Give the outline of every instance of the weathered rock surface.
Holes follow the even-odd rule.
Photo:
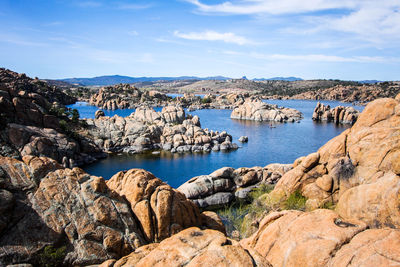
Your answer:
[[[187,201],[185,196],[146,171],[137,169],[133,169],[127,172],[119,172],[107,181],[107,186],[112,190],[125,198],[130,204],[132,210],[135,214],[144,232],[145,238],[149,241],[158,242],[182,230],[191,226],[201,226],[202,221],[200,217],[200,213],[197,207],[189,201]]]
[[[325,105],[318,102],[314,110],[312,118],[315,121],[325,121],[330,122],[332,121],[337,124],[354,124],[356,121],[359,115],[359,111],[358,111],[352,107],[350,107],[338,106],[332,109],[331,109],[329,105]]]
[[[69,118],[62,114],[61,110],[65,110],[62,105],[74,103],[75,99],[65,94],[56,88],[48,86],[45,82],[39,80],[26,77],[25,74],[20,74],[1,68],[0,69],[0,155],[19,158],[24,155],[43,156],[51,157],[61,163],[65,159],[66,162],[72,161],[71,167],[82,164],[91,162],[104,155],[91,140],[80,136],[79,140],[67,136],[67,131],[61,127],[60,121],[63,120],[64,124],[71,124]]]
[[[192,178],[177,189],[181,192],[184,193],[187,198],[192,200],[197,206],[204,208],[210,206],[217,206],[226,205],[237,199],[245,199],[251,190],[261,184],[275,184],[279,180],[281,176],[293,167],[289,164],[270,164],[262,168],[263,167],[243,168],[234,169],[229,167],[220,168],[209,175],[203,175]]]
[[[64,169],[56,162],[48,158],[37,158],[26,156],[23,162],[8,158],[0,158],[0,166],[4,173],[2,177],[5,181],[2,188],[13,193],[13,203],[7,212],[0,214],[5,225],[1,232],[0,243],[0,260],[1,264],[21,262],[34,259],[36,254],[47,245],[58,246],[66,244],[68,251],[65,261],[71,264],[86,264],[95,263],[102,259],[121,256],[144,243],[144,239],[138,226],[131,214],[130,208],[122,198],[113,196],[102,178],[88,175],[82,169]]]
[[[160,241],[185,228],[195,226],[224,230],[221,222],[217,215],[211,212],[201,214],[196,206],[185,198],[185,196],[162,182],[146,171],[136,170],[117,173],[107,184],[102,177],[91,176],[78,168],[66,169],[50,158],[25,156],[22,162],[15,159],[0,157],[0,265],[23,262],[35,262],[45,246],[66,247],[66,256],[63,263],[70,265],[83,265],[99,263],[111,258],[119,258],[150,242]]]
[[[183,108],[178,106],[165,106],[160,113],[148,107],[141,107],[129,116],[124,118],[116,115],[112,117],[108,117],[100,116],[96,119],[90,119],[86,120],[89,126],[88,130],[90,138],[101,148],[106,151],[118,152],[122,151],[130,153],[138,153],[145,150],[158,149],[169,150],[174,153],[193,152],[209,152],[218,147],[218,150],[227,150],[239,148],[237,145],[231,142],[231,136],[224,131],[220,133],[219,132],[201,128],[199,116],[186,116]]]
[[[105,109],[113,110],[117,109],[134,108],[138,107],[141,104],[146,104],[152,106],[158,106],[165,105],[168,98],[165,94],[160,92],[154,91],[142,91],[135,87],[131,85],[127,84],[118,84],[120,85],[109,86],[101,88],[98,92],[92,95],[89,101],[90,104]]]
[[[225,236],[220,232],[213,230],[201,230],[198,228],[192,227],[181,232],[157,244],[148,245],[140,248],[136,251],[125,257],[117,261],[113,266],[202,266],[266,266],[271,266],[268,261],[263,258],[255,251],[251,249],[246,250],[241,247],[238,242],[230,239]]]
[[[240,106],[232,111],[231,116],[232,119],[250,120],[261,121],[289,122],[293,122],[298,121],[302,119],[302,113],[294,109],[288,108],[281,108],[276,105],[272,105],[265,103],[260,100],[256,99],[257,100],[247,100]]]
[[[289,211],[275,212],[266,216],[261,223],[258,231],[251,237],[241,241],[241,245],[247,249],[254,249],[264,257],[274,266],[400,266],[400,244],[398,240],[400,230],[382,229],[366,230],[366,224],[358,220],[345,220],[331,210],[316,210],[311,212]]]
[[[339,215],[345,218],[357,218],[367,223],[370,227],[383,226],[400,227],[400,213],[397,208],[400,179],[400,137],[400,95],[395,99],[378,99],[368,104],[352,128],[345,131],[340,135],[330,141],[322,147],[317,152],[296,160],[294,169],[286,173],[279,181],[271,195],[277,198],[288,196],[292,192],[299,189],[306,198],[309,208],[315,208],[327,202],[338,203],[338,209]]]

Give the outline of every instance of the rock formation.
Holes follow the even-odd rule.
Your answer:
[[[134,170],[119,173],[106,183],[103,178],[89,175],[79,168],[65,169],[53,159],[24,156],[22,162],[15,159],[0,157],[0,265],[4,266],[11,263],[28,262],[34,263],[39,260],[45,246],[66,247],[65,264],[72,265],[84,265],[98,263],[111,258],[119,258],[148,243],[160,241],[185,228],[193,226],[221,229],[221,223],[216,215],[210,212],[201,214],[196,206],[185,198],[183,194],[173,189],[151,174],[143,170]]]
[[[115,110],[116,109],[135,108],[142,104],[153,106],[158,106],[165,105],[168,99],[168,97],[163,93],[155,91],[142,91],[135,87],[128,84],[119,84],[119,85],[103,87],[96,93],[91,96],[89,103],[103,109]]]
[[[220,133],[201,128],[199,116],[185,116],[185,110],[178,106],[165,106],[160,113],[148,107],[141,107],[129,116],[124,118],[116,115],[112,117],[105,117],[98,113],[95,120],[91,119],[86,120],[88,126],[89,138],[93,139],[98,146],[106,151],[118,152],[123,151],[130,153],[138,153],[145,150],[156,149],[170,150],[172,152],[204,152],[235,149],[239,147],[231,141],[231,136],[224,131]]]
[[[368,104],[352,128],[345,131],[340,135],[331,140],[316,152],[297,160],[294,164],[294,169],[286,173],[279,181],[271,194],[278,198],[286,196],[296,190],[300,190],[303,195],[308,198],[307,205],[315,208],[327,202],[337,203],[337,212],[344,218],[357,218],[364,221],[371,227],[383,226],[400,227],[400,212],[392,207],[397,206],[398,198],[396,197],[400,189],[400,137],[400,94],[394,99],[385,98],[376,100]]]
[[[238,242],[228,238],[220,232],[213,230],[201,230],[198,228],[192,227],[181,232],[165,240],[158,244],[153,244],[142,247],[125,257],[117,261],[110,261],[101,265],[101,267],[112,266],[116,267],[141,266],[209,266],[215,265],[222,266],[251,266],[270,267],[269,262],[262,257],[253,249],[246,250],[241,247]]]
[[[184,193],[187,198],[191,200],[197,205],[202,208],[223,206],[231,203],[236,199],[245,199],[251,190],[263,184],[275,184],[279,180],[281,176],[292,168],[290,164],[270,164],[262,168],[263,167],[243,168],[234,169],[229,167],[225,167],[215,171],[209,175],[203,175],[191,178],[190,180],[181,185],[177,190]]]
[[[292,211],[275,212],[266,216],[261,223],[258,231],[252,236],[239,242],[246,249],[254,249],[274,266],[400,266],[400,245],[396,239],[400,236],[400,231],[396,229],[375,229],[367,230],[367,226],[364,222],[354,219],[343,219],[333,211],[321,209],[310,212]]]
[[[0,69],[0,155],[19,158],[26,155],[45,156],[53,158],[59,162],[68,162],[73,161],[71,165],[89,163],[104,155],[90,139],[86,139],[73,132],[76,130],[70,130],[74,127],[79,130],[82,126],[77,122],[72,122],[70,118],[66,115],[66,108],[62,105],[74,103],[75,99],[68,96],[56,88],[48,86],[45,82],[35,79],[28,78],[25,74],[20,74],[1,68]],[[72,138],[73,134],[80,138]]]
[[[332,121],[337,124],[354,124],[358,117],[359,113],[360,112],[355,109],[351,107],[338,106],[332,109],[329,105],[325,105],[318,102],[314,110],[312,118],[315,121],[325,121],[330,122]]]
[[[293,122],[298,121],[302,119],[302,113],[294,109],[278,107],[277,105],[272,105],[265,103],[260,100],[256,99],[257,100],[248,100],[244,102],[244,104],[233,110],[231,114],[232,119],[248,120],[263,121],[288,122]]]
[[[312,90],[292,96],[291,99],[301,99],[324,100],[333,100],[345,102],[352,102],[367,103],[374,100],[379,98],[390,97],[395,97],[400,91],[400,82],[381,82],[381,83],[369,85],[367,84],[355,86],[356,85],[347,85],[349,86],[338,85],[329,88],[316,90]]]

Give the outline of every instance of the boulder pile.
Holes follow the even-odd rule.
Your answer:
[[[246,120],[263,121],[286,122],[291,122],[300,121],[302,118],[302,113],[294,109],[278,107],[277,105],[273,105],[265,103],[258,99],[252,100],[248,99],[241,105],[233,110],[231,114],[232,119]]]
[[[325,121],[330,122],[332,121],[337,124],[354,124],[356,121],[359,115],[359,111],[358,111],[352,107],[350,107],[338,106],[332,109],[329,105],[325,105],[318,102],[314,110],[312,118],[315,121]]]
[[[123,151],[129,153],[139,153],[146,150],[159,149],[170,151],[173,153],[194,152],[205,152],[236,149],[238,148],[237,144],[232,143],[232,137],[224,131],[220,132],[201,128],[200,120],[198,116],[186,116],[183,108],[179,106],[165,106],[160,113],[149,107],[141,107],[129,116],[124,118],[116,115],[112,117],[104,117],[104,113],[96,112],[96,118],[85,120],[89,126],[88,130],[89,134],[96,144],[105,151],[118,152]]]

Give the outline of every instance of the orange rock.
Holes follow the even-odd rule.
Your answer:
[[[241,245],[247,249],[253,248],[264,257],[274,266],[326,266],[337,248],[348,242],[352,237],[366,228],[366,226],[363,222],[355,220],[343,221],[335,212],[323,209],[310,212],[291,211],[275,212],[268,215],[261,221],[259,229],[255,234],[248,238],[241,241]]]
[[[107,182],[107,186],[116,193],[126,198],[140,223],[146,238],[150,242],[158,242],[186,228],[193,226],[200,226],[202,222],[202,218],[198,208],[181,193],[161,181],[150,173],[143,170],[135,169],[125,172],[120,172],[115,175]]]
[[[397,229],[370,229],[372,230],[367,230],[356,235],[350,242],[339,249],[327,266],[331,267],[336,266],[355,266],[359,267],[378,266],[400,266],[400,231]]]
[[[255,251],[251,249],[247,251],[241,247],[239,243],[224,236],[221,232],[213,230],[201,230],[195,227],[184,230],[177,234],[164,240],[159,244],[153,247],[143,246],[123,259],[123,264],[119,265],[119,260],[114,266],[178,266],[271,266],[268,262]]]

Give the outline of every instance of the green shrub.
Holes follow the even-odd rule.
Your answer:
[[[200,101],[204,104],[211,103],[212,101],[212,99],[211,98],[207,98],[205,97]]]
[[[282,204],[282,208],[288,210],[298,210],[305,211],[306,198],[301,194],[299,190],[297,190],[291,194]]]
[[[42,252],[38,255],[38,265],[42,267],[51,267],[64,266],[63,263],[65,257],[67,253],[66,251],[66,247],[64,246],[59,248],[55,248],[52,246],[46,246]]]
[[[79,111],[76,109],[72,109],[71,114],[71,120],[74,122],[78,122],[80,117]]]

